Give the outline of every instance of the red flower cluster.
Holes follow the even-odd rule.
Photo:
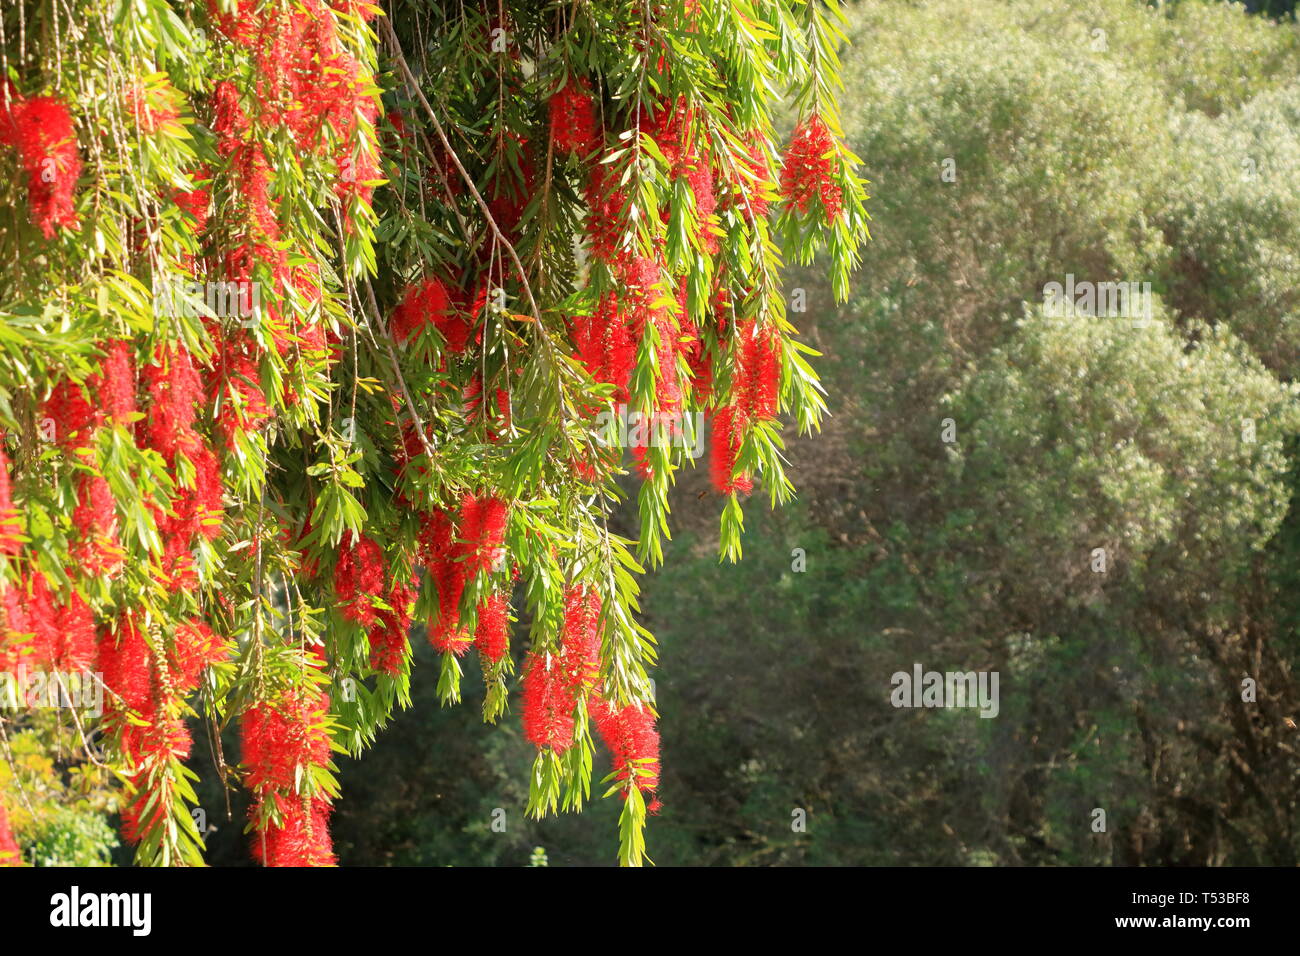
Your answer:
[[[563,153],[575,153],[580,157],[587,157],[603,143],[603,137],[598,128],[590,85],[585,79],[571,80],[551,98],[548,105],[552,136],[558,150]]]
[[[78,481],[78,502],[72,514],[72,521],[79,539],[72,549],[73,558],[84,573],[93,576],[104,574],[115,575],[124,565],[124,553],[116,541],[119,522],[115,499],[105,478],[99,475],[82,474]]]
[[[477,497],[467,494],[462,498],[459,519],[455,523],[446,512],[438,511],[426,515],[421,533],[421,546],[425,563],[437,589],[439,606],[436,617],[429,623],[429,641],[437,650],[462,655],[474,640],[461,620],[460,603],[465,587],[476,574],[493,570],[505,557],[503,544],[507,518],[507,507],[504,501],[491,497]]]
[[[526,662],[522,682],[522,722],[525,738],[540,750],[548,748],[558,755],[573,745],[575,696],[566,683],[564,674],[559,662],[547,652],[534,649]]]
[[[8,458],[0,448],[0,556],[12,556],[20,553],[22,528],[18,518],[18,513],[13,503]]]
[[[328,826],[332,805],[322,798],[311,799],[309,807],[300,799],[281,798],[273,795],[272,799],[278,808],[281,820],[280,825],[270,824],[253,840],[253,857],[268,867],[329,867],[337,865],[337,859],[333,852]],[[255,806],[250,814],[254,820],[258,819],[260,808]]]
[[[21,850],[11,832],[7,812],[2,801],[0,803],[0,866],[8,867],[24,865]]]
[[[329,697],[324,693],[309,689],[295,689],[284,692],[277,700],[255,703],[241,717],[241,759],[247,769],[246,782],[253,790],[293,792],[299,769],[329,764],[330,756],[330,735],[325,723],[329,709]]]
[[[119,339],[108,343],[100,373],[89,378],[88,385],[99,400],[104,418],[108,424],[126,427],[130,425],[132,417],[137,412],[134,361],[130,342]]]
[[[448,351],[458,355],[465,352],[473,331],[473,324],[462,312],[442,281],[436,278],[430,278],[409,287],[401,302],[393,312],[390,323],[394,338],[402,345],[414,337],[427,325],[433,325],[442,336]]]
[[[173,688],[181,694],[187,694],[198,688],[202,673],[209,666],[227,659],[229,652],[227,645],[202,621],[195,620],[181,624],[175,629],[168,657],[169,671]]]
[[[561,639],[560,666],[566,686],[575,695],[584,694],[595,686],[601,664],[601,643],[600,620],[602,603],[598,592],[574,585],[567,591],[564,622]]]
[[[376,625],[368,633],[370,648],[370,666],[375,670],[395,677],[400,674],[409,647],[407,636],[410,628],[413,605],[418,595],[418,581],[414,579],[408,582],[395,581],[384,600],[393,610],[378,609]]]
[[[88,438],[91,428],[100,422],[100,412],[88,399],[82,387],[66,379],[57,383],[43,406],[42,417],[53,424],[53,439],[66,449],[74,449],[83,445]]]
[[[710,159],[706,151],[702,151],[694,130],[695,112],[688,107],[684,99],[680,99],[674,108],[663,107],[656,110],[647,119],[647,124],[661,152],[670,164],[669,177],[673,179],[685,178],[692,192],[700,247],[709,255],[719,252],[718,238],[711,228],[711,220],[717,208],[717,203]]]
[[[660,775],[659,738],[653,713],[645,706],[629,705],[619,708],[603,701],[593,701],[592,718],[602,739],[611,752],[614,769],[619,780],[626,781],[633,777],[635,786],[644,792],[652,792],[657,789]],[[649,805],[650,812],[657,812],[660,803],[656,800]]]
[[[164,541],[163,569],[179,587],[192,588],[198,584],[191,551],[198,535],[213,540],[220,534],[220,523],[224,508],[219,464],[215,455],[195,428],[197,404],[203,397],[203,388],[188,352],[180,348],[165,349],[159,348],[153,363],[143,367],[142,378],[151,404],[140,428],[145,443],[163,456],[173,475],[177,474],[176,455],[182,452],[195,468],[193,488],[178,488],[168,513],[155,512],[155,518]]]
[[[73,193],[82,168],[73,121],[68,109],[59,98],[42,96],[23,99],[6,81],[0,91],[0,143],[16,147],[27,177],[29,212],[32,223],[40,228],[46,239],[52,238],[57,226],[75,230],[79,224],[73,201]]]
[[[371,598],[382,593],[385,583],[385,562],[382,548],[369,537],[348,531],[343,535],[334,574],[334,585],[341,615],[367,628],[376,624],[376,609]]]
[[[329,708],[329,696],[316,690],[295,689],[282,693],[277,700],[257,703],[246,711],[241,720],[241,748],[247,783],[255,791],[257,799],[249,814],[260,831],[253,838],[253,856],[268,866],[335,866],[328,826],[330,804],[322,795],[308,798],[297,791],[295,783],[313,767],[327,766],[330,758],[330,735],[325,723]],[[272,809],[279,818],[278,823],[270,819]]]
[[[57,606],[45,575],[39,571],[34,571],[28,583],[30,592],[25,625],[32,635],[32,662],[36,667],[50,672],[71,673],[91,670],[96,660],[97,640],[93,613],[76,591],[72,592],[68,602]]]
[[[475,635],[475,645],[483,659],[493,664],[499,663],[509,651],[509,631],[508,602],[504,594],[494,591],[477,609],[477,623]]]
[[[820,116],[813,114],[796,127],[784,159],[781,181],[781,192],[786,201],[804,214],[814,196],[819,199],[829,222],[834,220],[842,209],[842,191],[833,176],[837,153],[837,147],[833,134]]]
[[[774,417],[776,413],[781,363],[779,340],[771,326],[759,330],[752,321],[738,327],[732,386],[733,403],[716,410],[712,418],[711,455],[711,478],[716,489],[725,495],[734,492],[746,494],[752,490],[752,480],[748,475],[734,476],[736,461],[746,428],[755,421]]]

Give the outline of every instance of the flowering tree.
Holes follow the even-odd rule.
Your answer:
[[[602,783],[623,799],[619,861],[640,864],[659,774],[650,635],[637,622],[637,574],[661,561],[671,483],[706,435],[721,512],[721,553],[739,558],[743,500],[760,482],[774,505],[790,498],[777,416],[815,430],[824,408],[817,379],[786,315],[781,256],[805,262],[824,248],[841,298],[866,226],[863,185],[840,138],[836,102],[840,13],[824,0],[576,0],[572,2],[289,0],[48,4],[19,0],[0,13],[0,191],[0,421],[0,668],[30,693],[34,672],[63,698],[102,693],[102,716],[70,710],[79,746],[122,780],[124,833],[142,864],[202,864],[202,838],[192,819],[191,727],[206,724],[222,781],[252,791],[251,852],[267,865],[331,865],[332,752],[360,753],[409,697],[412,622],[421,621],[441,661],[438,695],[454,703],[473,647],[485,686],[485,720],[516,710],[536,751],[528,812],[578,811],[588,799],[600,741],[612,767]],[[609,530],[609,515],[627,493],[636,494],[641,532],[634,541]],[[30,719],[31,694],[1,712],[0,730]],[[779,149],[773,120],[788,108],[795,131]],[[222,751],[221,730],[238,726],[239,753]],[[0,812],[0,856],[11,843]]]

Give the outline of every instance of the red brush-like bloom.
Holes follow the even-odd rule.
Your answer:
[[[408,582],[396,581],[386,597],[386,602],[393,610],[378,610],[377,615],[378,622],[368,635],[370,647],[370,665],[374,670],[395,677],[400,674],[410,645],[407,636],[410,628],[413,605],[418,595],[418,581],[414,579]]]
[[[636,343],[626,318],[620,310],[618,301],[612,293],[605,293],[591,316],[575,316],[572,323],[574,344],[579,358],[593,379],[616,387],[615,402],[627,402],[627,387],[636,362]]]
[[[622,253],[622,241],[626,232],[628,196],[626,189],[619,186],[625,162],[616,161],[609,163],[596,163],[591,166],[585,194],[586,203],[589,210],[586,223],[593,256],[609,264],[616,262]]]
[[[465,352],[474,329],[473,323],[456,304],[452,295],[442,281],[432,277],[410,287],[392,316],[390,324],[395,340],[400,343],[406,343],[428,325],[432,324],[442,336],[448,351],[458,355]]]
[[[477,497],[467,494],[462,498],[461,507],[460,536],[462,540],[460,550],[467,576],[494,570],[505,558],[503,543],[507,520],[507,504],[500,499],[492,497]]]
[[[629,705],[619,708],[603,701],[593,703],[591,714],[600,736],[610,750],[617,779],[625,781],[635,774],[635,786],[642,791],[651,792],[657,788],[660,774],[659,735],[655,727],[655,719],[648,707]]]
[[[0,801],[0,866],[8,867],[24,865],[21,851],[11,831],[7,813],[4,804]]]
[[[581,157],[587,157],[600,146],[603,140],[597,126],[594,104],[589,85],[584,78],[570,81],[549,100],[549,114],[552,133],[557,149],[563,153],[575,152]]]
[[[734,472],[743,434],[743,422],[731,406],[716,409],[712,416],[710,472],[713,485],[721,494],[749,494],[752,490],[752,480],[747,476],[735,476]]]
[[[48,420],[53,430],[53,439],[66,448],[78,448],[88,437],[91,427],[99,423],[102,417],[101,412],[90,402],[81,386],[65,379],[58,383],[45,403],[42,417]]]
[[[169,660],[169,669],[174,689],[183,694],[189,693],[198,687],[202,673],[209,666],[225,660],[229,657],[229,649],[223,640],[219,637],[202,621],[192,620],[178,625],[174,634]]]
[[[52,238],[57,227],[75,229],[79,224],[73,201],[73,193],[82,168],[72,116],[64,103],[55,97],[36,97],[23,101],[15,101],[12,106],[9,134],[19,151],[28,179],[28,198],[32,223],[40,228],[45,238]]]
[[[151,714],[153,694],[152,652],[145,634],[139,627],[133,614],[125,613],[119,617],[116,632],[105,633],[100,638],[98,668],[115,710],[120,705],[140,714]]]
[[[833,134],[820,116],[813,114],[796,127],[784,159],[781,181],[781,193],[787,202],[795,207],[802,213],[806,212],[813,198],[819,198],[829,222],[834,220],[842,208],[842,191],[833,176],[837,153],[837,148]]]
[[[178,450],[191,455],[200,442],[193,426],[197,416],[196,404],[203,399],[203,385],[188,352],[182,348],[158,349],[154,363],[143,367],[142,378],[151,404],[143,427],[146,444],[171,461]]]
[[[545,653],[534,650],[526,663],[522,686],[522,721],[525,737],[539,749],[549,748],[558,754],[567,750],[573,743],[575,698],[567,686],[563,672],[558,662]]]
[[[461,552],[455,540],[455,526],[450,516],[442,510],[424,514],[420,538],[421,555],[435,584],[438,596],[438,609],[429,626],[428,638],[432,646],[442,652],[451,651],[462,655],[472,639],[461,627],[459,603],[467,581],[466,563],[457,560]]]
[[[215,384],[220,394],[219,423],[226,436],[227,448],[233,448],[235,435],[240,432],[250,432],[258,430],[273,416],[260,383],[260,374],[257,362],[251,356],[231,348],[223,355]]]
[[[25,648],[32,635],[28,612],[28,600],[23,590],[19,587],[0,587],[0,673],[15,673]]]
[[[475,637],[475,644],[483,659],[493,664],[500,662],[508,654],[509,644],[508,602],[504,594],[495,591],[478,607]]]
[[[342,616],[368,628],[376,622],[376,612],[371,597],[381,594],[385,581],[385,564],[382,548],[370,538],[347,532],[341,542],[334,578],[335,590]]]
[[[337,865],[337,859],[333,852],[328,823],[332,808],[328,801],[318,798],[312,799],[306,808],[302,799],[272,797],[280,815],[280,825],[269,824],[264,831],[255,832],[252,842],[253,857],[268,867],[328,867]],[[255,806],[250,815],[256,821],[261,817],[261,806]]]
[[[244,764],[247,769],[246,782],[254,790],[294,791],[298,769],[327,765],[330,759],[330,735],[325,723],[329,709],[329,695],[309,689],[294,689],[284,693],[278,700],[260,702],[247,709],[241,719],[241,750]]]
[[[197,236],[203,233],[206,228],[211,206],[211,194],[210,189],[200,186],[192,190],[179,190],[173,194],[173,202],[192,218],[191,232]],[[213,175],[208,167],[203,166],[196,171],[193,177],[196,182],[208,181]]]
[[[758,330],[751,325],[740,329],[741,341],[742,393],[739,400],[747,418],[752,421],[776,417],[780,374],[780,344],[775,332],[770,325]]]
[[[103,415],[109,424],[127,426],[136,410],[134,363],[130,343],[124,340],[114,340],[108,344],[100,373],[91,377],[88,384],[98,399]]]
[[[584,693],[595,685],[601,665],[601,636],[600,632],[601,600],[597,591],[574,586],[567,591],[560,659],[560,667],[568,690],[576,695]]]
[[[18,519],[18,513],[13,504],[9,468],[9,460],[0,448],[0,556],[13,556],[20,552],[22,545],[21,537],[22,527]]]
[[[88,575],[113,574],[121,568],[124,562],[123,553],[116,540],[118,525],[116,502],[106,479],[98,475],[82,475],[78,483],[78,502],[71,519],[80,539],[73,549],[73,555],[82,570]]]
[[[29,596],[25,624],[32,634],[30,645],[31,652],[30,659],[34,667],[45,670],[56,670],[61,648],[56,609],[47,579],[42,572],[36,571],[31,574],[28,584]]]
[[[74,589],[68,601],[56,611],[55,625],[59,635],[60,647],[55,663],[55,669],[67,673],[90,671],[96,660],[97,642],[94,613]]]

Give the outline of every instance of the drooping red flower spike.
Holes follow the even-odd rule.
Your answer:
[[[842,190],[834,177],[837,153],[837,146],[833,135],[823,119],[814,113],[796,127],[784,158],[781,182],[781,193],[786,202],[805,214],[814,198],[819,200],[829,223],[838,216],[843,206]]]

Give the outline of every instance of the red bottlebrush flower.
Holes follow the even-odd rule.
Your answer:
[[[370,665],[374,670],[395,677],[401,673],[409,645],[407,636],[410,628],[413,605],[418,595],[418,582],[414,578],[409,582],[396,581],[386,597],[386,603],[393,609],[377,611],[377,624],[368,635],[370,647]]]
[[[193,426],[197,416],[196,404],[203,399],[203,386],[188,352],[183,349],[165,349],[159,348],[154,363],[143,367],[142,378],[151,403],[144,425],[144,437],[147,444],[170,462],[178,450],[191,455],[200,443]]]
[[[334,580],[335,590],[342,616],[368,628],[376,622],[376,611],[370,596],[381,594],[385,581],[385,564],[382,548],[367,536],[346,532],[342,541],[335,569]]]
[[[22,853],[11,831],[7,813],[4,804],[0,801],[0,866],[9,867],[24,865]]]
[[[834,220],[842,208],[842,192],[833,178],[837,147],[832,133],[820,116],[813,114],[796,127],[784,159],[781,181],[781,193],[788,203],[804,214],[814,196],[819,199],[829,222]]]
[[[29,601],[21,587],[0,587],[0,673],[15,673],[21,658],[23,650],[32,635],[28,612]]]
[[[183,761],[189,757],[193,743],[192,737],[183,720],[173,715],[150,715],[147,725],[119,721],[118,745],[128,764],[136,768],[151,767],[172,759]],[[123,833],[129,842],[135,843],[151,825],[165,814],[166,806],[162,806],[146,820],[141,817],[151,792],[142,788],[133,800],[122,812]]]
[[[294,791],[298,768],[327,765],[330,759],[330,734],[325,724],[329,709],[329,695],[310,689],[292,689],[282,694],[278,700],[258,702],[245,711],[241,719],[241,750],[243,762],[247,769],[246,782],[254,790]]]
[[[574,344],[579,358],[593,379],[599,382],[615,385],[616,390],[614,398],[616,402],[627,402],[627,387],[636,362],[636,343],[626,318],[620,310],[618,301],[612,293],[605,293],[591,316],[575,316],[572,323]]]
[[[634,782],[636,787],[644,792],[652,792],[657,788],[660,774],[659,739],[654,716],[648,707],[632,705],[617,708],[603,701],[592,703],[592,718],[602,739],[610,750],[617,779],[625,781],[635,774]]]
[[[30,645],[32,663],[37,669],[56,670],[61,644],[58,627],[57,613],[47,579],[42,572],[34,570],[28,583],[29,599],[25,624],[32,634]]]
[[[64,378],[57,384],[44,404],[42,432],[65,448],[76,448],[87,438],[91,427],[98,424],[102,418],[101,411],[88,400],[82,387]]]
[[[73,549],[73,555],[84,572],[92,576],[115,573],[124,563],[123,553],[116,541],[118,522],[116,502],[106,479],[98,475],[82,475],[78,483],[78,502],[71,519],[80,539]]]
[[[564,87],[552,96],[549,102],[549,114],[552,134],[557,148],[563,153],[575,152],[581,157],[587,157],[601,145],[603,138],[598,130],[595,117],[594,104],[589,85],[585,79],[570,80]]]
[[[522,683],[522,721],[525,737],[539,749],[549,748],[558,755],[573,745],[575,699],[566,684],[563,672],[558,662],[545,653],[534,650],[529,656]]]
[[[124,613],[119,617],[116,632],[103,633],[99,642],[99,658],[97,666],[115,710],[120,705],[139,714],[151,714],[153,696],[152,651],[144,633],[139,627],[133,614]]]
[[[230,648],[204,622],[193,620],[178,625],[175,630],[169,660],[169,669],[173,685],[178,692],[185,694],[194,690],[198,687],[202,673],[208,666],[227,660]]]
[[[328,823],[332,808],[328,801],[315,797],[306,808],[302,799],[272,797],[280,815],[280,824],[269,823],[265,829],[254,833],[252,841],[253,857],[268,867],[329,867],[337,865],[337,859],[333,852]],[[249,814],[254,821],[259,821],[263,812],[259,804]]]
[[[55,663],[55,669],[67,673],[83,672],[91,670],[96,660],[97,642],[94,613],[74,589],[68,601],[56,611],[55,626],[59,635],[60,647]]]
[[[249,129],[249,120],[242,107],[238,89],[232,81],[222,81],[217,83],[213,91],[214,120],[212,128],[218,139],[218,152],[225,156],[231,155],[238,146]]]
[[[250,356],[232,348],[221,359],[219,372],[215,385],[220,394],[219,423],[226,436],[227,448],[233,447],[236,433],[246,433],[258,430],[273,416],[260,383],[260,375],[257,362]]]
[[[750,421],[775,417],[776,413],[780,376],[780,343],[774,331],[770,326],[755,330],[752,324],[741,329],[743,377],[743,410]]]
[[[76,229],[79,223],[73,202],[73,193],[82,168],[72,116],[64,102],[52,96],[12,101],[8,129],[10,138],[17,147],[28,178],[28,198],[32,223],[40,228],[46,239],[52,238],[57,227]]]
[[[586,225],[593,256],[611,265],[620,257],[627,224],[628,193],[619,184],[626,160],[607,163],[596,163],[591,166],[585,193],[586,202],[589,210]]]
[[[722,494],[740,493],[747,494],[752,491],[752,480],[747,476],[735,476],[734,472],[743,434],[743,422],[731,406],[716,409],[712,417],[710,471],[713,485]]]
[[[205,231],[211,205],[211,194],[209,189],[201,186],[191,190],[181,190],[173,193],[173,202],[193,219],[191,229],[192,233],[197,236]],[[193,175],[196,182],[206,181],[211,178],[211,171],[206,167],[202,167]]]
[[[595,685],[601,665],[601,636],[600,631],[601,599],[596,591],[575,586],[567,591],[561,646],[560,665],[568,690],[575,694],[583,693]]]
[[[693,158],[684,171],[694,199],[696,220],[700,245],[704,252],[711,255],[717,254],[720,248],[717,236],[710,227],[710,221],[717,209],[717,199],[714,189],[714,181],[711,169],[706,160]]]
[[[98,399],[103,414],[109,424],[127,426],[136,410],[134,363],[130,343],[125,340],[114,340],[108,344],[100,373],[91,377],[88,384]]]
[[[494,592],[477,608],[477,623],[475,635],[475,644],[483,659],[493,664],[500,662],[508,654],[509,644],[509,630],[508,603],[506,597],[499,592]]]
[[[505,554],[503,543],[507,520],[507,504],[496,497],[476,497],[467,494],[462,498],[461,509],[460,536],[462,540],[461,551],[466,575],[471,576],[478,572],[491,572],[503,561]]]
[[[22,545],[22,526],[18,518],[18,513],[13,504],[9,467],[9,460],[0,448],[0,556],[13,556],[20,552]]]
[[[410,287],[392,316],[390,325],[395,339],[400,345],[406,343],[427,325],[432,324],[442,336],[448,351],[458,355],[465,352],[474,329],[473,323],[456,305],[451,294],[441,280],[432,278]]]

